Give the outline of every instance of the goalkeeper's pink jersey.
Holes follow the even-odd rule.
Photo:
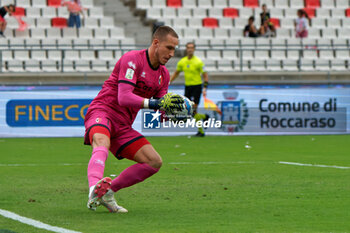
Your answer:
[[[86,118],[95,109],[105,111],[108,115],[113,117],[112,121],[116,122],[123,125],[131,125],[135,119],[137,114],[141,107],[142,101],[133,106],[121,106],[120,102],[122,98],[134,98],[133,94],[145,98],[159,98],[165,95],[167,92],[170,79],[169,73],[166,67],[162,65],[155,69],[151,65],[147,50],[141,50],[139,51],[131,51],[125,54],[120,58],[108,80],[103,84],[102,89],[91,103],[88,110]],[[118,89],[120,93],[126,93],[121,88],[130,87],[125,85],[131,85],[133,88],[132,93],[118,96]],[[138,101],[140,98],[136,98]]]

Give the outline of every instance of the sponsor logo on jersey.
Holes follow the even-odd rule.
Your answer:
[[[134,70],[130,68],[128,68],[125,76],[126,79],[132,80],[134,75]]]
[[[129,67],[133,68],[135,70],[136,69],[136,65],[131,61],[128,62]]]

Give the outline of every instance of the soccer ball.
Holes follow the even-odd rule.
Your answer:
[[[193,111],[193,105],[194,103],[186,97],[181,95],[179,95],[183,98],[184,102],[182,105],[183,105],[183,109],[182,110],[178,110],[176,109],[172,110],[169,116],[172,121],[185,121],[185,122],[192,117]]]

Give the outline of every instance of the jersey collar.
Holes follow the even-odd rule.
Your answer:
[[[156,71],[157,69],[158,71],[159,66],[156,68],[153,67],[150,61],[149,56],[148,49],[146,49],[146,55],[148,64],[151,69]]]

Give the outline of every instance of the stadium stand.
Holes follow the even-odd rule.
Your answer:
[[[205,62],[208,70],[221,72],[254,71],[279,72],[288,71],[345,71],[349,70],[350,5],[348,0],[130,0],[135,3],[136,11],[144,12],[144,22],[161,22],[174,28],[180,36],[180,49],[184,49],[187,42],[192,41],[197,44],[196,55],[202,58]],[[114,14],[102,7],[107,4],[116,4],[120,1],[96,1],[102,4],[97,5],[91,0],[82,0],[83,6],[87,8],[81,29],[67,28],[68,10],[61,6],[61,0],[1,0],[1,5],[13,3],[17,4],[16,13],[29,25],[25,31],[17,31],[18,25],[16,18],[7,16],[8,27],[5,33],[6,38],[0,38],[1,54],[1,72],[54,72],[58,71],[73,72],[109,72],[118,58],[127,51],[136,48],[136,42],[142,41],[147,44],[144,39],[137,36],[132,36],[125,31],[134,29],[132,25],[127,23],[122,24],[115,21],[116,17],[124,18],[123,9]],[[256,27],[260,25],[261,4],[267,4],[271,17],[271,21],[276,28],[277,35],[273,38],[244,38],[243,29],[250,16],[255,16]],[[298,9],[304,9],[310,16],[309,34],[307,39],[295,39],[294,21]]]
[[[334,57],[344,61],[336,63],[339,64],[338,70],[344,70],[348,69],[349,54],[348,39],[350,35],[349,19],[350,15],[349,1],[343,0],[256,0],[221,0],[217,1],[205,0],[190,1],[186,0],[180,1],[166,1],[159,0],[155,1],[137,0],[135,6],[146,11],[147,18],[164,23],[175,28],[181,37],[180,40],[191,41],[197,43],[197,55],[205,59],[214,60],[214,69],[225,70],[235,70],[238,63],[242,72],[245,65],[242,61],[248,61],[248,70],[257,71],[290,70],[310,71],[331,69]],[[266,3],[270,10],[271,20],[277,30],[277,36],[273,38],[258,38],[252,39],[243,37],[243,29],[247,22],[248,17],[255,16],[256,27],[260,21],[261,5]],[[298,9],[304,9],[310,17],[310,26],[308,30],[308,38],[303,40],[295,38],[294,21]],[[229,50],[239,56],[228,55]],[[221,62],[222,59],[229,59],[229,62]],[[215,48],[221,47],[218,51],[211,51]],[[236,42],[229,43],[234,37]],[[286,61],[286,57],[294,62]],[[181,46],[186,44],[181,42]]]
[[[61,0],[12,0],[14,1],[2,0],[0,4],[9,4],[14,3],[17,5],[15,15],[20,17],[27,23],[28,27],[22,31],[18,31],[18,23],[15,17],[6,16],[8,26],[4,33],[7,38],[1,38],[0,49],[1,47],[1,72],[55,72],[62,69],[67,72],[71,71],[90,72],[95,70],[106,71],[110,68],[107,62],[101,63],[94,61],[100,59],[96,56],[98,49],[113,50],[120,49],[121,43],[124,47],[123,50],[116,52],[121,54],[131,49],[135,48],[135,39],[125,37],[124,28],[115,26],[113,18],[105,16],[102,7],[95,6],[92,0],[82,0],[83,7],[87,8],[83,22],[83,27],[78,29],[74,28],[67,28],[67,22],[68,12],[66,8],[61,6]],[[110,45],[112,44],[117,45],[117,48]],[[96,67],[98,63],[99,68]]]

